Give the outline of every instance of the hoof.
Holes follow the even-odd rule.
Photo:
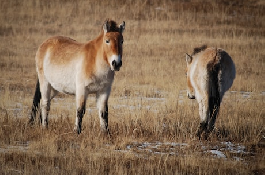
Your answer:
[[[29,118],[28,123],[29,125],[33,125],[34,123],[34,119],[33,118]]]
[[[108,128],[107,129],[105,128],[101,128],[101,133],[100,134],[101,136],[111,138],[111,134]]]
[[[201,137],[203,132],[204,131],[200,128],[199,127],[196,133],[196,137],[200,138],[199,139],[200,141],[202,137]]]
[[[48,120],[44,120],[42,123],[42,128],[44,128],[48,129]]]
[[[80,126],[77,130],[77,134],[80,134],[81,132],[81,130]]]
[[[81,132],[81,126],[75,126],[73,130],[75,132],[77,132],[78,136]]]

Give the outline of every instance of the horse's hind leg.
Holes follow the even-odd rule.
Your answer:
[[[39,80],[37,80],[35,91],[34,97],[33,100],[31,115],[30,115],[28,123],[31,124],[33,124],[36,119],[36,115],[39,109],[39,106],[41,98],[41,94],[40,89]]]
[[[50,101],[51,87],[50,83],[45,80],[40,80],[40,88],[42,96],[41,103],[41,107],[42,113],[41,117],[42,117],[41,121],[43,126],[46,127],[48,127],[48,113],[50,110]]]
[[[212,132],[214,128],[215,122],[219,111],[220,105],[220,98],[215,98],[213,97],[210,102],[211,102],[210,107],[210,119],[207,130],[208,130],[208,133]]]
[[[201,122],[197,130],[196,134],[197,138],[198,136],[200,140],[201,138],[203,131],[205,131],[207,127],[207,123],[203,122]]]

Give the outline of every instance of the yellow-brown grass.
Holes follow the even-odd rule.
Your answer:
[[[171,1],[167,0],[159,1],[74,1],[70,0],[42,1],[25,1],[14,0],[10,1],[1,1],[0,14],[0,160],[0,174],[192,174],[262,174],[265,170],[264,152],[265,117],[264,102],[265,21],[265,5],[262,0],[242,1],[228,1],[224,0],[210,1]],[[29,115],[36,81],[36,72],[34,58],[38,46],[50,36],[63,35],[84,43],[98,35],[103,22],[108,17],[118,22],[125,20],[123,64],[121,69],[116,75],[109,101],[109,125],[112,135],[111,139],[103,137],[100,132],[94,96],[89,96],[86,115],[84,119],[82,135],[77,136],[73,131],[75,112],[74,97],[63,95],[52,101],[50,115],[50,125],[47,131],[35,124],[32,128],[26,124]],[[186,87],[185,67],[185,52],[191,53],[192,49],[203,44],[225,49],[235,62],[237,73],[234,83],[221,105],[220,113],[217,119],[216,128],[209,141],[199,142],[195,136],[195,132],[199,123],[198,107],[196,102],[186,99],[185,91]],[[245,145],[244,152],[235,153],[227,149],[221,150],[227,158],[217,158],[203,148],[216,149],[222,147],[223,142],[231,142],[236,145]],[[186,143],[184,147],[165,144],[159,147],[149,149],[140,149],[139,145],[146,142],[177,143]],[[244,97],[241,91],[251,92],[249,97]]]

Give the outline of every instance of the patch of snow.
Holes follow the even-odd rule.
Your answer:
[[[216,150],[210,150],[206,152],[209,152],[215,155],[219,158],[226,158],[225,154],[220,151]]]

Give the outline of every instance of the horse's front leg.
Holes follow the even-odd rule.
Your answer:
[[[86,100],[87,96],[85,92],[84,88],[81,88],[80,90],[76,92],[76,104],[77,108],[76,115],[75,128],[73,129],[77,131],[77,134],[80,134],[82,129],[82,119],[85,113],[86,107]]]
[[[108,123],[108,99],[110,91],[106,91],[108,92],[98,93],[97,96],[97,106],[99,111],[99,115],[100,121],[101,130],[106,133],[109,134]]]

